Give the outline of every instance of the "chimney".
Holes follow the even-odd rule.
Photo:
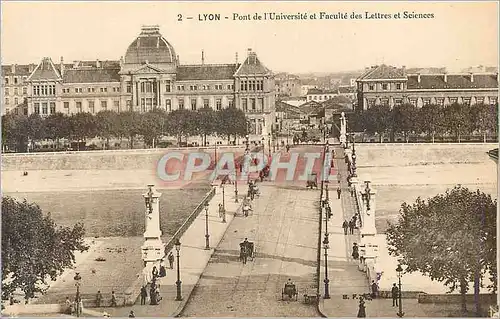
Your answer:
[[[62,55],[60,58],[60,72],[62,78],[64,75],[64,61]]]
[[[238,52],[236,52],[235,56],[236,66],[238,63]]]
[[[177,63],[180,64],[180,59],[178,54],[177,57]]]
[[[122,68],[124,63],[124,59],[122,55],[120,58],[120,67]]]
[[[471,71],[470,76],[471,82],[474,82],[474,75]]]
[[[445,71],[444,76],[444,82],[447,82],[447,74]]]
[[[11,73],[15,74],[16,72],[16,64],[12,64],[11,67]]]
[[[28,69],[29,67],[29,73],[32,73],[34,69],[34,64],[31,64],[30,62]]]
[[[421,81],[421,76],[419,72],[417,75],[418,76],[417,80],[418,78],[418,83],[422,82]]]
[[[247,51],[247,56],[250,56],[251,52],[252,54],[252,49],[250,48],[248,48]]]
[[[202,50],[202,55],[201,62],[202,60],[202,65],[204,65],[204,50]]]
[[[96,61],[96,68],[100,68],[101,66],[101,64],[98,58]]]
[[[407,74],[406,73],[406,67],[404,64],[402,67],[403,75]]]
[[[78,68],[79,64],[79,61],[75,61],[77,60],[73,61],[73,67],[74,69]]]

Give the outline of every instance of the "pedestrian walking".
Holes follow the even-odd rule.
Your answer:
[[[102,295],[99,289],[96,295],[96,307],[100,307],[101,305],[102,299]]]
[[[371,288],[372,292],[371,295],[372,299],[376,299],[377,297],[378,291],[378,287],[377,282],[376,284],[374,280],[372,280]]]
[[[349,224],[346,219],[343,223],[342,226],[344,230],[344,235],[347,235],[348,233]]]
[[[143,286],[142,285],[140,294],[141,298],[141,305],[145,305],[146,304],[147,294],[147,290],[145,286]]]
[[[396,285],[396,283],[393,283],[393,286],[391,290],[392,300],[392,306],[398,306],[399,289],[398,288]]]
[[[158,304],[156,298],[156,285],[153,283],[152,282],[150,289],[150,305],[156,305]]]
[[[166,275],[166,269],[164,261],[164,259],[162,259],[160,263],[159,277],[165,277]]]
[[[359,257],[359,246],[358,248],[357,243],[353,243],[352,251],[352,255],[353,259],[357,260]]]
[[[338,199],[342,198],[341,197],[341,188],[339,187],[338,186],[337,191]]]
[[[173,269],[174,260],[174,256],[172,252],[170,252],[168,256],[168,258],[170,269]]]
[[[357,316],[358,318],[362,318],[366,317],[365,303],[363,298],[361,296],[359,299],[359,307]]]
[[[152,273],[153,280],[155,280],[158,276],[159,272],[158,274],[158,270],[156,266],[153,266]]]
[[[351,235],[355,232],[354,231],[355,224],[352,218],[348,223],[349,231],[349,232]]]
[[[162,297],[160,295],[160,285],[159,283],[156,287],[155,291],[155,295],[157,303],[159,303],[162,299]]]
[[[354,197],[355,191],[354,187],[350,187],[351,198],[352,197]]]
[[[135,314],[133,310],[131,310],[128,316],[130,318],[135,318]]]
[[[117,301],[116,296],[114,291],[112,291],[111,298],[111,307],[116,307],[117,305]]]
[[[66,307],[66,312],[71,315],[73,311],[72,310],[72,303],[69,299],[69,297],[66,297],[65,303]]]

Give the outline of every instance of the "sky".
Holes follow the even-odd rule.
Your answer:
[[[2,1],[1,50],[2,64],[38,63],[44,56],[51,57],[56,63],[62,55],[66,63],[76,60],[118,60],[139,33],[142,25],[159,25],[162,34],[174,47],[182,64],[201,64],[201,50],[205,55],[205,63],[234,63],[237,51],[241,62],[249,48],[253,49],[264,64],[273,71],[294,73],[343,71],[356,70],[382,63],[398,66],[415,67],[446,67],[451,71],[476,65],[498,66],[498,4],[494,2],[327,2],[173,2],[17,2]],[[304,13],[309,19],[291,21],[233,20],[233,15],[263,15],[267,12],[291,14]],[[318,19],[321,11],[329,14],[344,13],[349,17],[352,12],[361,14],[362,19]],[[402,15],[404,11],[426,14],[433,14],[434,18],[406,19],[393,17],[397,12]],[[221,21],[200,21],[197,16],[215,12],[221,15]],[[371,15],[378,13],[391,14],[392,19],[367,19],[366,12]],[[311,14],[316,14],[316,19],[311,19]],[[178,21],[179,13],[183,19]]]

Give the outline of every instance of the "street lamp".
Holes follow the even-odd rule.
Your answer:
[[[246,147],[245,152],[248,152],[249,150],[249,136],[248,134],[245,136],[246,140]]]
[[[398,291],[399,303],[399,311],[397,314],[398,317],[402,318],[404,315],[404,313],[402,309],[402,299],[401,282],[402,272],[403,270],[400,263],[398,266],[396,269],[396,270],[398,274],[399,287]]]
[[[81,313],[80,304],[80,290],[79,290],[81,282],[80,284],[80,282],[82,278],[81,277],[78,272],[76,272],[74,277],[76,289],[76,295],[75,299],[76,307],[76,313],[77,317],[80,317],[80,311]]]
[[[265,143],[265,139],[263,136],[261,140],[262,142],[262,149],[263,161],[265,157],[265,149],[264,147]]]
[[[329,290],[328,268],[328,252],[329,246],[328,233],[325,233],[323,244],[325,259],[325,277],[324,281],[325,287],[324,299],[330,299]]]
[[[177,252],[177,279],[176,283],[177,289],[177,295],[175,300],[177,301],[181,301],[183,299],[181,295],[181,289],[180,270],[180,252],[181,244],[178,238],[177,237],[174,244]]]
[[[216,174],[215,177],[216,181],[218,179],[217,170],[217,141],[215,141],[214,148],[214,161],[215,165],[214,169]]]
[[[370,210],[370,200],[371,196],[370,194],[371,190],[369,186],[370,182],[369,181],[365,181],[366,186],[365,189],[365,194],[362,195],[365,200],[366,200],[367,210]]]
[[[268,149],[269,157],[271,157],[271,133],[268,133]]]
[[[209,238],[210,237],[209,232],[208,215],[209,205],[207,200],[205,203],[205,216],[206,224],[205,245],[205,249],[208,250],[210,249]]]
[[[223,218],[222,222],[225,223],[226,223],[226,217],[225,200],[225,190],[224,183],[221,184],[222,190],[222,196],[223,194],[222,201],[222,210],[223,208],[222,214],[222,218]]]

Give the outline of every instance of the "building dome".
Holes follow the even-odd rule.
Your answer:
[[[159,26],[143,26],[140,35],[131,43],[126,52],[124,63],[127,64],[142,64],[146,62],[156,64],[173,63],[177,63],[176,54],[172,45],[162,37],[159,31]]]

